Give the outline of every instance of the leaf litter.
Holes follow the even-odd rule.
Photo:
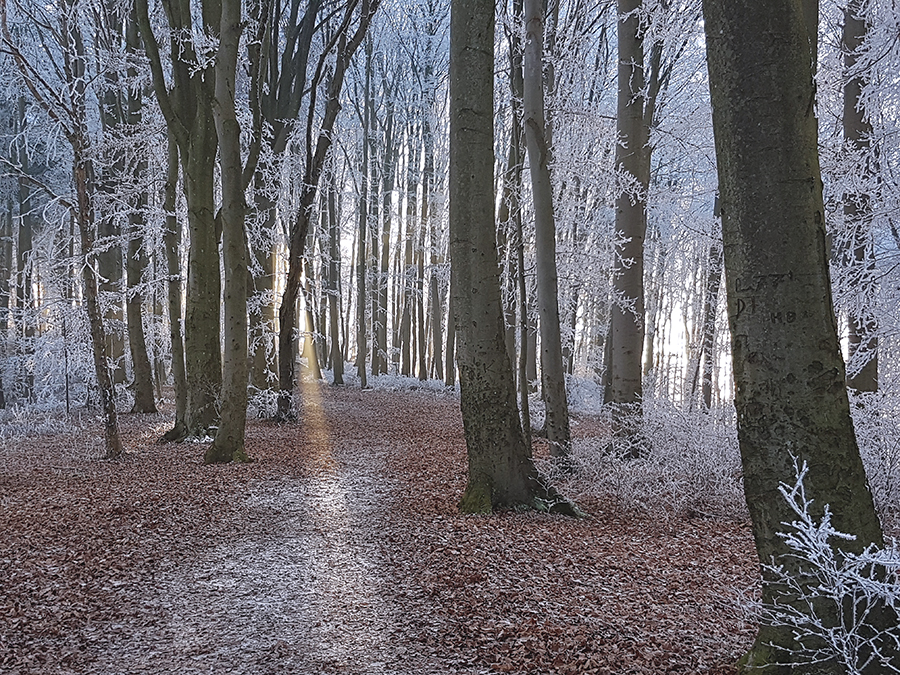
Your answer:
[[[247,449],[253,464],[204,467],[198,444],[154,444],[169,423],[164,416],[123,415],[126,457],[113,463],[100,459],[99,426],[89,423],[36,436],[20,437],[0,451],[0,671],[12,675],[38,673],[335,673],[384,675],[419,674],[729,674],[755,633],[741,609],[741,591],[755,587],[758,567],[747,524],[706,518],[654,519],[648,514],[625,513],[598,497],[580,504],[592,516],[583,520],[529,513],[463,516],[455,508],[466,480],[465,446],[457,399],[434,391],[382,391],[312,385],[304,391],[300,422],[284,425],[254,419],[248,424]]]

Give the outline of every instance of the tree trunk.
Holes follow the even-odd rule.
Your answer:
[[[341,260],[339,219],[337,200],[337,180],[332,166],[327,172],[326,181],[327,187],[327,203],[329,238],[328,277],[328,298],[330,353],[330,359],[333,376],[333,385],[343,385],[344,359],[344,354],[341,347],[340,320],[341,294],[340,290]]]
[[[371,40],[369,40],[366,47],[365,81],[363,95],[363,131],[362,156],[360,170],[360,187],[358,217],[357,282],[357,317],[356,334],[357,356],[357,372],[362,389],[367,387],[368,334],[366,317],[368,301],[367,283],[368,263],[368,235],[370,172],[369,168],[370,156],[371,111],[372,107],[371,94]]]
[[[511,365],[505,349],[494,217],[493,132],[494,4],[492,0],[453,0],[451,7],[450,72],[450,165],[451,289],[455,311],[462,409],[469,464],[468,484],[460,505],[462,512],[488,512],[495,508],[529,507],[574,512],[573,508],[541,484],[524,439],[516,405],[516,391]]]
[[[215,217],[214,164],[218,139],[213,121],[213,104],[215,80],[212,62],[201,69],[196,64],[201,61],[191,40],[173,37],[181,33],[193,35],[193,15],[186,0],[164,0],[163,6],[173,36],[170,43],[171,61],[171,89],[163,69],[157,41],[152,29],[146,0],[136,0],[135,5],[139,28],[151,69],[155,93],[169,130],[178,146],[183,173],[183,188],[187,203],[190,240],[184,330],[185,365],[187,390],[184,435],[166,434],[167,439],[181,440],[190,435],[205,436],[219,416],[216,405],[222,382],[220,331],[221,278],[219,272],[218,237]],[[202,9],[202,29],[211,34],[217,33],[220,18],[215,3],[206,3]]]
[[[409,124],[409,157],[407,167],[406,206],[406,225],[404,245],[402,283],[403,303],[400,331],[401,351],[401,375],[411,376],[413,367],[413,339],[416,281],[416,267],[414,263],[413,251],[416,229],[417,202],[416,195],[418,183],[418,150],[415,137],[416,125]]]
[[[27,180],[20,178],[18,182],[18,192],[19,224],[16,239],[16,294],[15,298],[17,329],[23,338],[18,341],[17,356],[16,379],[19,383],[17,394],[22,396],[26,401],[32,401],[34,397],[34,371],[33,362],[34,346],[33,341],[36,334],[36,324],[34,320],[34,306],[31,257],[33,248],[34,222],[34,213],[36,206],[33,202],[33,193]],[[17,132],[23,139],[27,123],[25,96],[20,96],[17,103]],[[29,159],[24,140],[20,140],[17,144],[18,163],[24,172],[29,172]]]
[[[247,303],[248,251],[244,235],[246,211],[241,152],[241,132],[236,113],[235,98],[237,62],[241,30],[241,0],[219,0],[221,4],[219,43],[216,65],[215,103],[213,107],[215,126],[218,139],[222,197],[221,217],[224,278],[224,371],[220,401],[221,411],[214,441],[206,450],[204,460],[205,464],[248,460],[244,447],[248,393],[248,326]]]
[[[640,403],[642,395],[642,352],[644,335],[643,250],[646,222],[646,184],[643,171],[647,140],[644,111],[644,49],[638,12],[642,0],[618,0],[618,83],[616,173],[621,184],[616,199],[615,234],[617,241],[613,275],[614,301],[611,310],[608,374],[610,386],[610,403],[634,407]]]
[[[2,204],[0,214],[0,364],[7,364],[10,324],[11,279],[13,264],[13,218],[12,195],[8,194],[2,198]],[[2,370],[0,370],[0,409],[5,409],[7,404],[6,383],[2,376]]]
[[[849,341],[849,359],[853,373],[848,379],[848,386],[858,391],[872,392],[878,389],[878,352],[877,321],[871,306],[871,295],[868,291],[874,283],[874,255],[871,229],[872,223],[872,209],[871,196],[865,193],[843,195],[845,226],[848,230],[845,261],[849,269],[850,289],[855,301],[848,315]],[[847,149],[865,169],[861,182],[869,182],[875,173],[874,160],[871,156],[870,139],[873,130],[861,100],[864,76],[857,72],[858,51],[865,37],[867,29],[866,21],[859,16],[863,8],[862,0],[852,0],[844,12],[844,21],[842,47],[846,79],[843,90],[843,133]]]
[[[780,483],[793,484],[796,461],[809,463],[805,494],[814,501],[813,515],[820,518],[825,505],[830,505],[833,527],[856,538],[832,542],[841,550],[858,552],[870,544],[882,545],[882,534],[855,439],[833,311],[828,263],[809,42],[800,3],[784,0],[738,0],[727,4],[706,0],[703,4],[721,201],[727,297],[744,486],[760,561],[780,564],[802,584],[796,559],[779,533],[795,516],[777,490]],[[833,661],[809,666],[793,665],[801,646],[789,627],[761,626],[755,645],[742,661],[747,669],[760,667],[767,673],[842,673]],[[792,602],[805,607],[789,589],[774,584],[771,572],[763,570],[763,602]],[[823,608],[825,622],[835,620],[836,608]]]
[[[541,0],[525,0],[524,7],[526,27],[524,62],[524,129],[529,160],[535,216],[538,304],[540,319],[542,392],[546,408],[546,428],[551,454],[556,457],[565,457],[570,453],[571,445],[565,378],[565,364],[563,359],[559,315],[556,257],[556,231],[553,207],[553,187],[551,181],[549,162],[550,150],[545,132],[543,78],[543,62],[544,20]]]
[[[167,298],[172,358],[172,370],[175,395],[175,420],[173,428],[159,439],[164,442],[181,439],[187,436],[186,416],[187,412],[187,390],[182,311],[183,298],[181,258],[181,225],[178,221],[176,214],[177,191],[179,170],[179,154],[177,145],[170,132],[168,139],[167,177],[164,188],[164,200],[163,207],[166,214],[163,238],[167,268]]]
[[[211,159],[215,157],[217,140],[211,115],[207,123],[197,122],[196,134],[192,134],[187,153],[181,152],[184,188],[188,206],[188,228],[190,236],[184,333],[187,392],[186,429],[189,436],[204,437],[218,420],[217,400],[222,384],[222,366],[220,336],[221,278],[219,268],[218,237],[216,233],[213,164]]]
[[[135,200],[129,219],[129,234],[126,265],[126,282],[128,291],[126,297],[126,316],[129,346],[133,365],[133,413],[157,413],[153,384],[153,371],[147,349],[143,323],[143,306],[144,296],[141,286],[145,272],[149,264],[149,257],[145,248],[143,234],[146,226],[145,211],[148,201],[148,191],[143,187]],[[128,94],[128,117],[129,133],[137,128],[142,122],[142,97],[139,91]],[[136,17],[132,11],[126,29],[126,47],[129,53],[135,53],[140,47]],[[147,178],[147,162],[142,160],[137,167],[139,181],[144,185]],[[128,77],[137,77],[137,69],[129,68]]]

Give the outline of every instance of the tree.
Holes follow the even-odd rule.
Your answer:
[[[95,177],[93,148],[88,127],[88,81],[93,79],[88,69],[87,58],[77,5],[64,3],[56,14],[53,33],[61,57],[60,86],[47,79],[23,53],[12,37],[8,24],[8,8],[6,0],[0,2],[0,27],[4,49],[11,53],[24,83],[36,101],[60,128],[72,150],[72,180],[75,191],[74,199],[66,204],[78,226],[81,246],[84,299],[89,324],[94,366],[104,423],[105,454],[108,459],[118,458],[123,450],[118,427],[113,385],[106,350],[106,334],[102,315],[97,267],[97,226],[94,207],[97,187]],[[40,25],[49,26],[49,21],[30,17]]]
[[[859,299],[850,310],[848,318],[850,364],[857,371],[848,377],[848,385],[859,391],[874,391],[878,389],[877,322],[865,292],[874,282],[872,278],[875,265],[871,232],[872,222],[872,197],[864,191],[844,195],[844,214],[847,240],[844,253],[849,271],[849,281],[853,294]],[[845,74],[843,93],[843,133],[847,150],[860,166],[859,178],[866,182],[871,181],[873,170],[870,143],[873,130],[861,97],[866,78],[858,70],[859,50],[866,35],[866,20],[859,15],[863,9],[861,0],[851,0],[845,10],[842,40]]]
[[[840,549],[857,553],[870,544],[882,545],[882,534],[862,465],[851,419],[831,295],[819,161],[810,47],[801,4],[796,0],[703,0],[714,130],[722,208],[724,255],[738,425],[745,493],[759,558],[765,565],[773,559],[803,584],[801,569],[778,532],[793,516],[778,491],[779,483],[793,484],[795,461],[808,463],[806,488],[820,517],[826,504],[831,506],[834,527],[857,538],[839,542]],[[804,669],[793,663],[803,646],[787,626],[762,626],[752,649],[743,659],[743,665],[773,673],[841,672],[830,662]],[[763,602],[801,602],[763,568]],[[821,609],[832,618],[837,612],[826,607]]]
[[[621,183],[617,188],[615,229],[617,250],[613,275],[614,297],[610,320],[607,372],[608,390],[607,401],[615,404],[631,406],[639,404],[642,394],[642,351],[644,339],[643,247],[646,228],[646,192],[649,181],[645,158],[649,158],[648,133],[644,110],[645,100],[644,45],[640,14],[641,0],[618,0],[618,84],[616,165],[617,179]]]
[[[542,388],[546,411],[546,428],[552,454],[561,458],[569,454],[571,444],[565,378],[565,367],[562,351],[557,285],[556,246],[556,231],[553,208],[553,189],[550,172],[550,151],[544,113],[543,71],[544,13],[542,0],[525,0],[524,11],[526,34],[524,56],[524,99],[523,103],[524,127],[530,170],[535,215],[538,304],[540,319]]]
[[[184,428],[174,428],[163,437],[167,440],[181,440],[192,435],[204,435],[219,419],[216,405],[222,382],[220,334],[220,302],[221,284],[216,220],[214,169],[217,141],[213,110],[215,80],[214,59],[204,57],[202,44],[195,44],[193,36],[218,34],[219,8],[210,2],[203,3],[199,18],[202,25],[195,30],[196,17],[189,0],[162,0],[170,31],[171,79],[166,76],[158,42],[151,26],[147,0],[135,0],[135,8],[139,28],[150,66],[155,94],[169,131],[177,144],[183,172],[183,187],[188,209],[189,250],[184,333],[185,368],[187,389]]]
[[[311,98],[307,120],[305,141],[307,161],[300,190],[298,212],[289,232],[288,273],[279,311],[279,335],[278,348],[279,370],[279,390],[276,419],[287,420],[293,415],[292,408],[295,373],[292,349],[296,318],[296,304],[300,290],[304,248],[313,215],[313,207],[325,161],[332,143],[332,134],[340,107],[340,95],[349,63],[364,38],[381,0],[352,0],[347,4],[341,23],[329,40],[317,65],[311,86],[313,94],[323,80],[325,73],[325,60],[334,48],[336,53],[331,76],[328,82],[324,114],[314,148],[312,142],[313,121],[316,113],[315,98]],[[351,23],[358,7],[359,19],[355,30],[350,33]]]
[[[451,7],[450,52],[450,231],[451,291],[455,323],[462,412],[468,453],[468,483],[459,507],[464,512],[488,512],[496,508],[539,508],[575,514],[574,506],[562,500],[539,479],[523,435],[516,404],[515,383],[505,341],[494,216],[493,91],[494,46],[494,0],[453,0]]]
[[[241,131],[235,106],[237,61],[241,30],[241,0],[219,0],[220,14],[219,44],[215,68],[215,103],[213,110],[219,149],[219,160],[222,185],[222,203],[221,212],[224,279],[224,376],[220,399],[221,413],[214,441],[205,452],[204,460],[206,464],[248,460],[244,445],[248,392],[248,329],[247,296],[248,257],[245,236],[246,201],[241,152]]]

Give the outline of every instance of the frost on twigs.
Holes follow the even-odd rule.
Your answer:
[[[773,563],[764,567],[779,593],[774,602],[764,604],[760,611],[760,621],[768,625],[789,627],[802,651],[792,655],[797,664],[836,664],[849,675],[867,675],[871,673],[900,673],[900,628],[896,619],[900,606],[900,553],[895,542],[884,549],[871,545],[859,554],[840,550],[836,540],[854,540],[854,536],[836,530],[831,523],[831,513],[827,504],[818,522],[811,514],[812,500],[807,497],[803,484],[809,467],[804,463],[796,468],[796,480],[793,486],[783,484],[778,488],[797,518],[784,524],[788,531],[779,534],[792,551],[790,564]]]
[[[571,467],[562,472],[552,460],[539,457],[536,462],[541,473],[578,501],[597,499],[619,511],[639,513],[666,520],[684,517],[701,516],[741,520],[747,517],[741,479],[741,466],[733,406],[717,406],[709,410],[686,410],[662,398],[646,397],[628,424],[639,434],[634,437],[643,449],[635,459],[621,440],[613,453],[608,451],[613,439],[611,416],[607,408],[581,406],[575,409],[573,420],[573,450],[567,460]]]

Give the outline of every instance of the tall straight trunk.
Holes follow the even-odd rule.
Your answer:
[[[415,252],[416,260],[416,336],[417,372],[419,380],[423,381],[428,378],[426,351],[426,328],[427,324],[425,306],[425,260],[427,223],[429,211],[431,181],[432,175],[428,172],[427,147],[425,148],[426,160],[422,178],[422,200]]]
[[[443,379],[443,352],[442,323],[443,311],[438,276],[441,261],[434,204],[435,176],[434,139],[429,111],[426,109],[423,121],[423,136],[425,156],[423,186],[427,186],[427,191],[423,193],[422,215],[423,229],[427,229],[429,241],[429,283],[429,313],[431,324],[431,376],[437,379]],[[433,76],[431,64],[426,64],[425,75],[426,81],[430,83]],[[429,103],[433,98],[433,84],[427,84],[426,89]],[[421,240],[424,244],[424,232]]]
[[[0,214],[0,358],[5,364],[8,356],[7,352],[9,340],[11,301],[12,297],[10,280],[12,275],[13,265],[13,212],[12,195],[8,195],[3,198]],[[5,409],[7,404],[7,398],[4,379],[0,370],[0,409]]]
[[[494,4],[493,0],[453,0],[451,5],[450,72],[450,173],[451,283],[457,332],[462,411],[468,454],[468,483],[459,508],[465,512],[490,512],[493,508],[526,507],[575,512],[571,505],[560,500],[540,482],[524,438],[516,405],[515,383],[504,340],[494,216],[493,144]]]
[[[344,357],[340,332],[341,304],[340,284],[341,266],[340,231],[337,198],[337,178],[332,165],[326,173],[328,226],[329,236],[328,274],[328,306],[330,350],[330,359],[333,376],[333,383],[337,385],[343,385]]]
[[[809,42],[800,4],[789,0],[737,0],[728,4],[707,0],[703,4],[723,226],[723,245],[738,427],[745,493],[759,560],[777,564],[811,595],[817,594],[780,532],[796,517],[777,489],[780,483],[793,484],[797,462],[809,463],[805,486],[813,517],[819,519],[829,504],[833,526],[853,539],[831,539],[830,545],[839,551],[859,552],[870,544],[883,545],[883,538],[854,434],[831,296],[822,190]],[[845,673],[834,660],[807,665],[796,663],[807,646],[788,625],[763,625],[742,664],[749,671],[771,673]],[[806,614],[809,604],[777,579],[770,568],[763,568],[763,603],[787,603]],[[815,605],[822,621],[830,628],[837,620],[837,609],[822,597]],[[884,673],[880,663],[864,672]],[[864,618],[864,623],[878,620],[878,612]]]
[[[375,339],[383,372],[388,372],[389,355],[388,338],[388,300],[390,268],[390,245],[392,222],[392,200],[395,178],[396,154],[393,137],[393,105],[391,104],[386,112],[384,150],[382,174],[381,241],[378,284],[377,327]]]
[[[366,61],[363,97],[363,125],[362,154],[360,169],[360,188],[358,212],[357,284],[357,313],[356,334],[357,356],[357,373],[362,388],[367,387],[368,333],[366,311],[368,303],[367,280],[369,264],[368,247],[369,196],[370,186],[370,137],[372,121],[371,79],[372,75],[371,58],[372,50],[370,38],[366,46]]]
[[[191,136],[188,153],[181,152],[184,190],[188,206],[188,220],[189,242],[184,335],[187,395],[186,426],[190,436],[205,436],[218,419],[217,400],[222,384],[222,363],[220,337],[221,278],[219,268],[218,240],[215,210],[213,165],[210,159],[215,156],[217,140],[213,122],[210,118],[207,123],[198,123],[197,133]]]
[[[701,388],[703,405],[706,410],[711,409],[715,356],[716,316],[722,272],[722,252],[720,243],[716,241],[711,247],[709,260],[710,266],[706,290],[706,297],[704,305],[703,338],[703,364]]]
[[[642,350],[644,338],[643,249],[646,226],[646,181],[643,161],[648,140],[644,112],[644,45],[638,12],[642,0],[618,0],[618,82],[616,172],[621,185],[616,200],[615,223],[616,248],[613,277],[614,301],[611,311],[608,374],[611,403],[632,406],[640,402],[642,394]]]
[[[170,132],[168,139],[167,176],[164,188],[164,198],[163,207],[166,214],[163,237],[167,269],[167,300],[172,358],[172,370],[175,395],[175,422],[172,429],[161,438],[162,442],[187,437],[187,388],[183,330],[183,297],[181,255],[181,226],[176,215],[177,192],[180,162],[177,144]]]
[[[34,392],[33,341],[36,331],[32,269],[31,259],[33,248],[34,224],[34,194],[28,181],[19,177],[17,191],[19,215],[18,229],[16,235],[16,292],[15,296],[17,331],[22,337],[18,341],[17,353],[18,357],[17,372],[21,395],[28,401],[33,400]],[[16,131],[23,139],[27,123],[25,96],[19,96],[17,103],[17,118]],[[18,164],[26,174],[29,170],[29,158],[24,141],[18,141],[17,146]]]
[[[153,384],[153,371],[148,353],[143,325],[144,303],[144,295],[141,289],[144,274],[149,264],[149,259],[145,249],[143,236],[140,234],[146,226],[142,211],[136,211],[129,218],[131,234],[128,242],[126,270],[126,280],[128,288],[126,303],[126,315],[130,350],[133,364],[133,389],[134,399],[132,413],[156,413],[156,408]],[[144,192],[139,199],[138,208],[142,210],[148,198]]]
[[[553,207],[553,189],[550,173],[550,149],[547,143],[544,118],[543,63],[544,19],[541,0],[524,0],[526,31],[524,59],[524,128],[529,161],[535,217],[538,306],[540,318],[542,391],[546,409],[546,429],[552,456],[567,457],[571,448],[568,408],[565,381],[565,367],[562,350],[557,286],[558,282],[556,264],[556,231]]]
[[[864,192],[843,195],[845,225],[849,231],[845,261],[850,270],[851,289],[858,299],[848,317],[850,362],[855,368],[855,373],[848,378],[848,385],[858,391],[872,392],[878,389],[878,352],[877,321],[873,310],[869,305],[871,295],[867,291],[874,282],[874,254],[871,229],[872,223],[872,200],[869,194]],[[870,141],[873,129],[861,99],[862,89],[866,83],[863,74],[857,72],[858,51],[866,35],[867,23],[860,15],[864,3],[860,0],[852,0],[845,9],[842,42],[845,77],[843,92],[843,135],[848,151],[867,168],[862,178],[870,180],[876,172]],[[858,361],[864,361],[864,365],[859,366]]]
[[[711,407],[712,382],[713,366],[715,358],[713,351],[715,339],[715,326],[719,289],[721,284],[722,266],[722,255],[721,244],[714,240],[709,249],[706,271],[706,280],[703,301],[702,319],[700,327],[700,351],[693,365],[689,406],[693,407],[697,397],[698,385],[701,391],[701,401],[706,411]]]
[[[248,393],[248,327],[247,302],[248,253],[244,235],[246,210],[241,151],[241,131],[237,116],[235,98],[238,51],[242,29],[241,20],[241,0],[219,0],[221,7],[219,43],[216,65],[214,119],[219,149],[219,162],[222,187],[222,202],[221,213],[224,280],[224,370],[220,398],[221,414],[213,443],[206,450],[203,461],[208,464],[248,460],[244,447]]]
[[[153,371],[147,349],[143,321],[144,294],[141,288],[145,272],[149,265],[149,258],[144,243],[143,233],[146,227],[145,210],[148,203],[147,188],[142,188],[136,198],[129,219],[129,234],[126,264],[126,283],[128,291],[126,297],[126,317],[129,347],[133,366],[133,391],[134,399],[132,413],[156,413],[156,406],[153,385]],[[142,122],[142,97],[139,91],[128,94],[128,125],[130,130],[136,129]],[[126,48],[129,53],[135,53],[140,47],[140,43],[136,17],[132,11],[126,29]],[[139,179],[146,179],[148,162],[141,160],[137,167]],[[136,68],[129,68],[128,77],[137,77]]]
[[[403,263],[403,305],[400,329],[401,351],[401,374],[407,376],[412,374],[414,354],[412,345],[414,322],[416,282],[416,270],[413,253],[416,229],[418,174],[418,150],[415,137],[416,129],[415,124],[410,124],[408,133],[409,143],[409,158],[407,166],[406,209]]]

